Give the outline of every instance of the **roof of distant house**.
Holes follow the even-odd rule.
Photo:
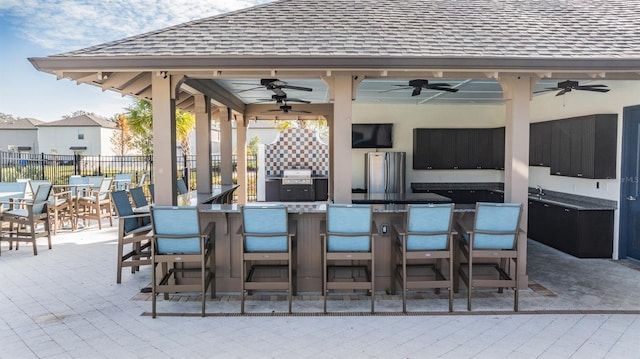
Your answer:
[[[87,114],[81,115],[51,122],[44,122],[38,125],[38,127],[94,127],[115,128],[116,124],[113,122],[98,116]]]
[[[37,130],[37,126],[45,122],[36,119],[30,118],[20,118],[22,119],[13,120],[5,122],[0,122],[0,129],[9,130]]]

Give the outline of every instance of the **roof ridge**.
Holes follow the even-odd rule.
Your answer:
[[[295,0],[276,0],[274,1],[265,3],[229,12],[218,14],[203,18],[193,20],[156,30],[154,30],[139,34],[112,41],[106,43],[98,44],[72,51],[56,54],[51,56],[58,56],[79,55],[91,51],[109,47],[115,45],[121,44],[147,36],[154,35],[173,30],[179,28],[212,20],[213,19],[227,17],[259,8],[272,5],[278,3],[294,1]]]

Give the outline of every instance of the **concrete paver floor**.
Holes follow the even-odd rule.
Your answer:
[[[359,315],[353,311],[368,310],[368,299],[348,295],[349,301],[332,298],[329,303],[332,310],[344,313],[325,316],[317,314],[322,308],[320,297],[312,295],[297,297],[293,305],[297,315],[271,315],[271,311],[285,311],[286,302],[257,297],[248,302],[247,310],[257,314],[240,317],[238,297],[223,295],[207,303],[208,316],[161,316],[155,319],[143,314],[151,310],[148,295],[139,293],[150,281],[150,271],[147,267],[134,275],[124,270],[122,284],[115,284],[116,222],[114,227],[81,229],[75,232],[63,231],[53,238],[53,250],[46,249],[44,240],[40,242],[38,256],[33,256],[30,246],[22,245],[19,250],[8,250],[8,244],[3,242],[0,260],[0,358],[346,358],[640,358],[640,268],[630,263],[601,259],[577,259],[529,240],[528,270],[531,281],[530,289],[521,292],[520,313],[511,312],[512,294],[474,293],[474,313],[467,313],[464,290],[455,295],[455,314],[446,313],[446,294],[415,295],[408,305],[411,310],[428,311],[430,315],[401,315],[399,296],[377,295],[376,306],[379,315]],[[196,297],[190,302],[160,301],[159,310],[197,312],[200,305]]]

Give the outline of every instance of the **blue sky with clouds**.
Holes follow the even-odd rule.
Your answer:
[[[0,65],[2,76],[0,87],[0,112],[18,117],[30,117],[45,121],[54,121],[77,110],[86,110],[109,118],[120,112],[133,101],[112,91],[103,92],[100,88],[84,84],[79,85],[67,79],[59,80],[53,75],[37,71],[28,60],[29,57],[42,57],[82,48],[174,25],[196,19],[236,10],[264,3],[270,0],[0,0]]]

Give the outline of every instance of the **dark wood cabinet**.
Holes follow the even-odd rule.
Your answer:
[[[530,143],[529,162],[530,166],[539,166],[548,167],[550,166],[551,148],[551,122],[540,122],[538,123],[532,123],[530,127]]]
[[[276,202],[280,201],[280,197],[281,179],[279,178],[270,178],[266,180],[265,189],[265,201],[270,202]]]
[[[530,200],[528,210],[528,237],[539,242],[580,258],[611,258],[613,250],[613,210],[583,210],[534,200]]]
[[[414,129],[413,138],[413,169],[504,169],[504,128],[501,129]]]
[[[550,158],[550,174],[555,175],[598,179],[615,178],[616,151],[617,141],[617,114],[598,114],[554,121],[550,121],[551,125],[550,146],[551,151]]]
[[[505,127],[491,129],[492,134],[491,153],[491,164],[490,168],[504,170],[505,164]]]
[[[328,179],[326,178],[314,178],[313,182],[314,184],[315,197],[315,201],[324,201],[328,200]]]

